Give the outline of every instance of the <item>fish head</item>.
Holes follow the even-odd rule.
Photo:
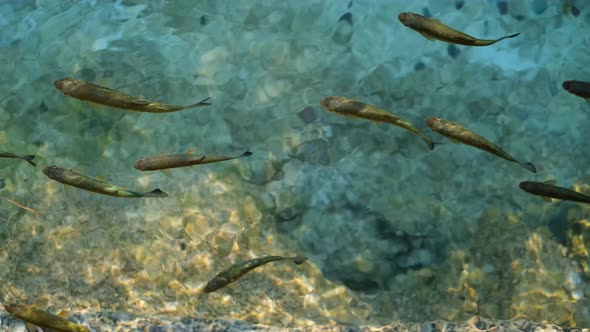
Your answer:
[[[436,131],[441,128],[442,128],[444,124],[444,120],[438,117],[429,117],[431,118],[427,118],[426,122],[429,127],[433,130]]]
[[[15,303],[9,303],[3,304],[4,307],[6,311],[17,318],[24,317],[31,311],[30,307],[17,302]]]
[[[46,167],[42,170],[45,175],[50,178],[54,178],[58,177],[63,173],[64,169],[61,168],[54,165],[52,166],[48,166]]]
[[[525,191],[530,191],[530,189],[533,184],[529,181],[524,181],[519,183],[519,188]]]
[[[59,80],[54,81],[54,86],[61,91],[66,94],[69,94],[77,89],[83,82],[75,79],[71,77],[67,77],[67,78]]]
[[[321,99],[320,104],[321,106],[327,110],[333,112],[340,113],[343,111],[341,111],[344,105],[349,99],[345,98],[346,97],[334,96],[330,96],[332,97],[328,97]]]
[[[421,15],[416,14],[411,12],[403,12],[398,15],[398,20],[405,26],[409,27],[414,26],[417,24],[418,20]]]
[[[204,294],[205,293],[210,293],[219,289],[225,286],[227,283],[225,279],[217,278],[213,278],[215,279],[210,280],[203,289]]]
[[[562,85],[563,88],[567,91],[573,94],[576,94],[576,91],[580,91],[579,90],[581,83],[580,81],[571,80],[569,81],[564,81]]]
[[[135,161],[133,165],[135,169],[140,170],[144,170],[145,168],[145,163],[147,162],[147,158],[142,157]]]

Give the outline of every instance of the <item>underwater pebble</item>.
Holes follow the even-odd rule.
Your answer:
[[[306,107],[302,110],[297,113],[300,119],[306,124],[308,124],[316,120],[317,117],[316,112],[313,107],[307,106],[309,107]]]
[[[532,322],[523,320],[514,321],[502,320],[492,320],[483,318],[471,319],[461,322],[451,322],[442,320],[418,322],[403,322],[397,321],[388,325],[376,326],[366,326],[354,324],[340,325],[336,324],[283,327],[255,324],[238,320],[225,320],[203,319],[184,317],[178,319],[158,318],[147,318],[137,317],[124,313],[104,312],[102,317],[95,314],[76,315],[84,322],[75,322],[91,327],[93,331],[156,331],[177,332],[200,331],[233,332],[251,331],[266,332],[306,331],[313,332],[332,332],[336,331],[359,332],[371,331],[376,332],[438,332],[443,331],[466,332],[561,332],[565,331],[572,332],[589,332],[589,328],[563,328],[553,324]],[[13,318],[6,313],[2,313],[0,318],[4,326],[11,328],[5,331],[26,332],[24,324],[19,320]],[[318,299],[307,299],[311,294],[306,297],[306,304],[311,307]]]
[[[545,0],[533,0],[532,3],[532,8],[534,13],[538,15],[542,14],[547,8],[547,1]]]
[[[559,113],[557,110],[556,111],[551,113],[549,117],[547,127],[548,133],[552,135],[559,136],[566,134],[566,130],[568,126],[567,123]]]
[[[505,1],[498,1],[497,6],[499,11],[501,15],[504,15],[508,13],[508,3]]]
[[[454,59],[455,58],[459,55],[460,51],[457,46],[456,46],[453,44],[449,44],[447,50],[448,55],[452,58]]]

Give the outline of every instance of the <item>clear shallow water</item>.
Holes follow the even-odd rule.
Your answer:
[[[349,1],[274,2],[270,1],[155,1],[147,4],[131,1],[3,2],[0,8],[2,78],[0,84],[1,149],[36,156],[37,168],[11,160],[0,160],[0,177],[6,180],[0,194],[38,210],[43,216],[28,213],[3,200],[0,205],[2,249],[0,269],[3,300],[34,303],[51,311],[124,311],[142,315],[236,318],[266,324],[288,326],[318,323],[384,324],[396,319],[418,321],[429,319],[463,320],[476,314],[497,319],[523,318],[569,326],[589,326],[588,207],[568,202],[547,203],[518,189],[519,181],[555,179],[562,186],[587,190],[586,123],[589,104],[561,89],[563,80],[590,80],[584,64],[590,63],[587,34],[590,18],[587,5],[577,1],[578,16],[559,2],[513,1],[504,15],[495,1],[472,1],[457,9],[455,2]],[[89,104],[63,95],[52,83],[69,75],[150,99],[176,104],[190,104],[210,95],[213,106],[167,114],[142,114]],[[419,139],[400,128],[337,116],[320,108],[319,99],[333,95],[349,96],[382,107],[405,118],[440,144],[430,152]],[[121,186],[149,191],[157,186],[171,195],[164,199],[121,200],[66,187],[45,177],[41,168],[53,164],[102,177]],[[482,49],[429,41],[397,21],[397,14],[406,10],[421,13],[425,10],[446,24],[478,37],[494,38],[520,31],[522,35]],[[452,143],[428,129],[423,119],[435,115],[464,124],[516,156],[537,166],[537,175],[483,152]],[[224,163],[174,170],[170,174],[137,172],[131,165],[141,156],[184,151],[212,154],[237,154],[250,149],[254,156]],[[309,256],[309,262],[299,267],[288,263],[268,265],[217,292],[203,296],[200,289],[218,272],[236,261],[269,254]]]

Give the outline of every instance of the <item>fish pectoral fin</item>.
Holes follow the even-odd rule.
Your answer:
[[[31,323],[27,322],[25,322],[25,327],[28,332],[36,332],[37,330],[37,326]]]
[[[544,196],[540,196],[541,198],[547,202],[552,202],[552,199],[548,197]]]
[[[150,104],[150,101],[142,98],[137,98],[132,101],[133,104],[140,105],[146,105]]]
[[[63,184],[65,196],[70,200],[73,200],[74,195],[75,196],[72,192],[73,189],[69,186],[65,184]]]
[[[187,150],[186,153],[189,154],[195,154],[193,153],[197,151],[196,150],[195,148],[191,148]]]
[[[453,138],[449,138],[450,141],[456,144],[462,144],[462,142],[458,140]]]
[[[542,182],[545,184],[552,185],[556,185],[556,180],[555,180],[551,179],[553,180],[549,180]]]
[[[171,172],[171,171],[167,169],[163,169],[159,171],[161,172],[165,175],[170,178],[174,178],[174,177]]]
[[[427,33],[423,32],[421,32],[419,33],[427,39],[431,41],[434,41],[435,39],[435,38]]]

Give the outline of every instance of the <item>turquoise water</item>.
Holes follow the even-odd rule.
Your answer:
[[[556,179],[558,185],[589,193],[585,150],[588,102],[561,89],[563,80],[588,81],[590,8],[584,1],[509,1],[506,8],[495,1],[188,1],[129,1],[2,1],[0,5],[0,89],[1,151],[36,155],[37,168],[15,159],[0,159],[1,196],[34,209],[35,213],[4,200],[0,203],[0,289],[3,302],[21,301],[56,313],[63,309],[75,312],[121,311],[146,316],[183,316],[238,319],[277,326],[347,323],[376,326],[396,320],[417,321],[439,319],[463,321],[474,315],[491,318],[547,321],[564,326],[590,326],[589,207],[567,201],[546,202],[519,189],[520,181]],[[155,101],[185,106],[211,96],[211,106],[163,114],[132,112],[86,102],[63,95],[52,82],[70,76]],[[457,29],[477,37],[492,39],[519,32],[519,36],[485,47],[458,46],[427,39],[398,22],[397,14],[408,11],[428,14]],[[333,95],[345,96],[380,107],[407,120],[437,144],[432,152],[419,138],[399,127],[341,116],[322,109],[320,99]],[[168,198],[127,199],[105,196],[62,185],[46,177],[40,170],[54,164],[138,191],[164,190]],[[518,160],[534,163],[538,171],[534,175],[518,165],[465,145],[455,144],[429,129],[424,119],[434,116],[458,122],[502,147]],[[196,154],[235,155],[251,150],[251,157],[165,172],[139,172],[132,165],[140,156],[191,151]],[[235,262],[271,254],[308,256],[306,264],[272,263],[209,295],[200,292],[209,279]]]

